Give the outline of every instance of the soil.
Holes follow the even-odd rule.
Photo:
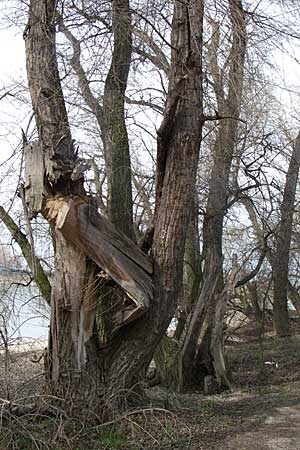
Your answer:
[[[1,416],[0,441],[0,450],[12,449],[25,450],[50,448],[54,450],[118,450],[254,450],[300,450],[300,337],[299,326],[295,324],[294,334],[286,338],[276,338],[270,331],[261,337],[253,327],[248,327],[227,342],[227,356],[235,384],[235,391],[205,397],[201,392],[191,391],[181,394],[175,394],[159,387],[153,388],[150,393],[152,398],[163,401],[164,407],[148,406],[141,410],[132,410],[108,424],[84,424],[80,421],[62,414],[54,416],[41,413],[15,416],[11,407],[9,416]],[[33,352],[29,351],[0,356],[0,393],[2,404],[2,411],[6,409],[7,401],[16,406],[31,404],[35,395],[42,397],[43,388],[42,361],[37,362],[42,351],[38,349]]]

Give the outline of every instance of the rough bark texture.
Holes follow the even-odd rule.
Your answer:
[[[222,250],[223,223],[227,205],[229,175],[234,152],[237,134],[237,123],[240,113],[243,84],[243,77],[246,48],[246,30],[245,13],[240,0],[229,0],[229,10],[232,29],[232,44],[229,57],[228,91],[227,96],[222,83],[217,60],[218,43],[216,39],[218,35],[214,33],[210,49],[210,61],[216,96],[220,114],[235,118],[223,120],[219,125],[213,152],[214,158],[213,166],[209,184],[209,191],[203,226],[203,241],[205,262],[203,287],[198,301],[191,316],[182,355],[183,375],[183,383],[195,382],[190,377],[194,375],[191,369],[194,365],[197,351],[197,345],[201,327],[204,322],[204,316],[209,308],[210,317],[208,321],[214,322],[216,318],[214,313],[217,303],[223,289],[222,270],[223,257]],[[211,331],[211,324],[207,329]],[[215,306],[211,307],[212,301]]]
[[[176,314],[177,321],[177,325],[173,336],[165,335],[156,349],[154,356],[156,370],[154,382],[155,384],[158,380],[165,385],[173,388],[178,389],[181,384],[181,373],[180,346],[182,342],[187,320],[194,304],[198,297],[199,287],[201,279],[201,261],[198,222],[198,201],[195,185],[194,194],[192,197],[193,201],[187,232],[184,258],[183,277]]]
[[[300,134],[295,141],[286,177],[286,181],[284,191],[283,198],[280,209],[280,220],[276,234],[276,247],[273,260],[273,273],[274,295],[273,311],[274,313],[274,328],[277,335],[284,336],[289,333],[289,319],[287,301],[289,260],[292,226],[296,190],[298,178],[300,162]]]
[[[99,347],[99,338],[95,333],[96,274],[99,270],[86,254],[98,264],[104,264],[96,250],[91,248],[91,236],[87,236],[82,228],[74,229],[75,209],[66,210],[63,204],[58,208],[61,215],[55,222],[54,235],[56,259],[56,268],[53,282],[51,327],[52,341],[52,359],[50,368],[53,391],[72,398],[72,404],[76,396],[83,405],[94,408],[98,398],[112,408],[126,405],[129,397],[133,397],[155,350],[174,313],[180,292],[182,276],[186,233],[191,207],[191,192],[195,184],[202,125],[202,39],[203,1],[197,0],[184,3],[175,0],[173,20],[171,78],[164,120],[159,132],[158,154],[159,185],[157,210],[152,252],[154,264],[154,296],[146,313],[137,320],[118,330],[104,348]],[[43,212],[51,223],[52,217],[47,204],[56,193],[67,203],[67,198],[74,197],[82,188],[82,180],[72,181],[73,167],[76,163],[60,85],[55,54],[55,36],[54,19],[56,1],[32,0],[30,6],[30,19],[26,34],[27,68],[30,90],[37,120],[40,146],[44,154],[45,171],[51,196],[46,189],[47,200]],[[115,34],[115,45],[120,45],[126,55],[123,65],[113,59],[110,75],[106,87],[113,97],[107,99],[108,128],[112,126],[111,139],[115,139],[113,126],[124,122],[122,111],[129,59],[120,37]],[[125,3],[117,1],[113,3],[115,31],[128,27],[128,14],[120,14]],[[99,235],[99,217],[95,222],[79,208],[79,217]],[[39,93],[44,90],[44,85],[52,94],[41,99]],[[125,142],[122,128],[120,144]],[[70,230],[78,236],[70,238]],[[126,179],[122,179],[122,186],[127,185]],[[87,200],[83,193],[83,204]],[[116,108],[111,102],[114,97]],[[121,71],[117,80],[117,70]]]
[[[131,16],[129,6],[129,0],[114,0],[112,3],[114,45],[110,70],[106,78],[103,102],[104,124],[105,131],[104,133],[106,160],[106,166],[108,185],[108,216],[110,221],[121,231],[129,237],[134,240],[132,217],[131,165],[127,129],[126,129],[124,108],[125,100],[125,93],[130,66],[132,49],[131,20]]]
[[[43,151],[45,170],[47,178],[47,189],[51,192],[82,193],[82,185],[77,180],[73,182],[71,175],[75,166],[75,155],[73,142],[71,136],[59,75],[56,57],[55,38],[55,14],[56,2],[51,0],[30,2],[29,19],[24,34],[26,46],[26,64],[29,88],[36,120],[39,136],[39,144]]]
[[[202,86],[201,82],[202,68],[201,54],[202,46],[203,1],[183,2],[175,1],[172,28],[172,49],[171,76],[164,119],[158,133],[158,149],[157,162],[158,180],[156,216],[152,252],[154,263],[154,280],[155,292],[154,299],[147,314],[129,329],[125,337],[115,350],[115,358],[111,361],[109,373],[111,386],[119,387],[132,385],[139,380],[151,358],[157,345],[174,314],[180,291],[182,276],[186,233],[191,207],[191,193],[195,183],[202,124]]]
[[[82,174],[78,179],[75,175],[77,162],[70,130],[61,86],[56,58],[55,39],[55,13],[56,1],[52,0],[30,1],[29,20],[24,34],[26,45],[26,62],[29,87],[38,130],[39,142],[35,149],[39,148],[42,153],[42,158],[38,158],[41,166],[40,171],[44,170],[45,184],[43,191],[45,197],[55,194],[65,195],[83,194]],[[82,370],[88,364],[92,366],[92,370],[100,381],[100,372],[97,359],[94,358],[95,348],[91,328],[83,329],[95,306],[88,309],[84,306],[85,294],[88,290],[90,265],[81,251],[65,239],[59,230],[53,229],[53,234],[55,253],[55,268],[51,298],[51,330],[49,354],[49,371],[48,378],[51,382],[50,391],[71,398],[77,391],[76,383],[81,380]],[[40,205],[40,179],[33,183],[33,174],[27,172],[26,179],[30,181],[30,188],[37,187],[37,194],[28,198],[39,198],[38,202],[32,201],[31,205]],[[32,159],[27,169],[34,170]],[[42,211],[47,219],[43,200]]]
[[[175,340],[179,341],[181,339],[186,323],[188,317],[198,297],[200,284],[202,279],[202,258],[200,252],[199,225],[198,222],[198,196],[195,188],[195,192],[193,196],[194,200],[192,211],[188,228],[184,260],[183,287],[182,292],[182,296],[179,303],[178,323],[174,335]]]

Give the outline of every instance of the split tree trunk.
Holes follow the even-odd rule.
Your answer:
[[[110,364],[109,373],[110,384],[115,392],[127,385],[132,385],[141,379],[153,355],[155,349],[172,319],[180,295],[186,234],[192,204],[191,193],[195,184],[199,149],[201,140],[202,120],[202,64],[201,55],[202,49],[203,1],[198,0],[191,2],[183,3],[179,1],[174,1],[174,12],[172,26],[172,50],[171,73],[164,118],[158,133],[157,176],[155,226],[152,249],[154,264],[154,278],[155,295],[148,312],[128,330],[122,341],[116,343],[115,355]],[[194,39],[189,38],[191,32]]]
[[[27,192],[34,192],[28,197],[34,213],[40,211],[49,220],[43,200],[57,194],[65,196],[80,194],[84,195],[82,173],[77,178],[77,162],[60,81],[56,57],[55,34],[56,4],[54,0],[39,1],[30,1],[29,20],[24,35],[26,43],[26,62],[29,87],[38,130],[39,144],[31,147],[33,151],[40,151],[41,158],[36,158],[40,166],[36,171],[35,166],[27,167]],[[91,276],[97,269],[88,262],[84,254],[70,242],[66,240],[59,230],[52,227],[55,252],[55,268],[51,298],[51,344],[49,370],[49,390],[53,393],[75,401],[75,397],[79,400],[78,390],[82,382],[82,392],[87,393],[86,405],[90,405],[95,394],[90,387],[91,377],[82,377],[83,369],[89,364],[88,372],[93,374],[93,379],[102,380],[101,368],[95,354],[97,354],[93,333],[93,324],[95,308],[95,298],[88,298],[92,305],[88,310],[84,307],[85,293],[90,292],[90,283],[96,288]],[[39,181],[34,177],[39,173]],[[83,323],[88,331],[84,332]],[[36,195],[40,199],[36,203]],[[99,387],[96,382],[95,391]]]
[[[71,400],[70,405],[75,405],[78,399],[81,409],[85,406],[94,410],[97,406],[111,408],[126,407],[128,399],[135,395],[157,345],[174,314],[181,288],[186,233],[191,209],[191,192],[195,185],[202,126],[202,56],[203,2],[199,0],[185,2],[175,1],[172,28],[172,48],[171,77],[163,123],[158,134],[157,198],[155,228],[152,250],[154,265],[154,296],[145,307],[143,315],[126,326],[118,329],[104,348],[99,345],[99,339],[95,329],[95,310],[97,299],[97,275],[101,269],[109,271],[104,267],[100,267],[102,259],[93,257],[91,249],[79,244],[80,231],[71,238],[64,231],[64,221],[68,219],[63,207],[59,208],[62,220],[54,220],[49,203],[61,198],[65,204],[79,193],[83,203],[89,204],[84,194],[82,174],[76,170],[77,163],[70,132],[57,66],[55,46],[55,0],[31,0],[29,22],[26,31],[26,50],[28,81],[39,134],[39,146],[43,156],[43,171],[46,181],[43,191],[42,211],[53,227],[56,263],[51,302],[52,308],[51,324],[52,342],[51,381],[52,393],[58,393]],[[120,104],[116,98],[118,118]]]

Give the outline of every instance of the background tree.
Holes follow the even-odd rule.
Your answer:
[[[273,261],[274,302],[273,304],[274,318],[274,328],[278,336],[283,336],[289,333],[289,319],[287,298],[288,290],[288,285],[289,259],[291,241],[293,217],[296,191],[299,171],[300,159],[300,139],[299,134],[293,144],[293,148],[286,176],[286,180],[284,190],[282,201],[280,208],[280,219],[276,233],[276,246]]]

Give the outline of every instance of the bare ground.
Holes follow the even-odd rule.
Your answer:
[[[43,368],[42,361],[36,362],[43,351],[37,348],[19,353],[11,352],[0,355],[0,396],[2,400],[2,411],[10,411],[9,415],[3,415],[0,425],[0,450],[12,449],[91,450],[97,449],[126,450],[254,450],[300,450],[300,335],[296,327],[294,336],[283,339],[275,338],[270,332],[260,340],[250,328],[226,348],[235,384],[235,392],[206,396],[194,391],[175,395],[163,389],[154,388],[152,394],[165,400],[165,408],[147,408],[130,412],[105,425],[94,422],[89,424],[62,414],[55,416],[42,413],[34,414],[25,411],[23,416],[14,415],[14,407],[31,404],[37,393],[43,398]],[[7,410],[7,401],[11,401],[11,407]]]

